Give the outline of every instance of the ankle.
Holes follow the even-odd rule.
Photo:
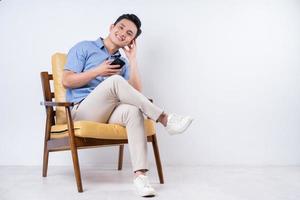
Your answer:
[[[137,171],[134,172],[136,178],[137,177],[140,175],[142,175],[146,176],[146,172],[141,170]]]
[[[166,113],[162,113],[159,118],[158,120],[162,125],[166,127],[167,126],[168,116]]]

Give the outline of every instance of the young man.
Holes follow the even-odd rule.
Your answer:
[[[167,114],[160,108],[150,102],[146,97],[141,94],[141,82],[138,70],[136,55],[136,39],[141,33],[141,23],[138,17],[133,14],[124,14],[117,19],[110,27],[108,36],[104,39],[100,38],[95,41],[84,41],[77,44],[69,51],[63,75],[63,84],[67,91],[67,101],[78,103],[72,108],[72,116],[74,120],[87,120],[105,123],[112,123],[119,124],[126,127],[131,158],[134,174],[135,172],[134,184],[138,192],[142,196],[155,196],[155,191],[151,186],[145,173],[148,171],[147,156],[147,147],[146,136],[144,132],[144,114],[153,120],[162,124],[170,134],[174,134],[181,133],[186,130],[192,121],[191,117],[184,117],[174,114]],[[120,65],[110,65],[117,57],[126,63],[119,70]],[[122,48],[125,53],[128,61],[122,57],[119,51]]]

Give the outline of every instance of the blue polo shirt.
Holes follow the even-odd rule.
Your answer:
[[[119,57],[126,63],[122,68],[120,75],[127,80],[129,79],[129,64],[127,60],[121,56],[120,52],[118,51],[112,55],[108,51],[105,47],[101,38],[100,38],[95,41],[83,41],[78,43],[68,51],[67,60],[64,70],[72,71],[76,73],[80,73],[95,68],[106,60],[113,60],[118,57]],[[81,87],[77,88],[68,88],[66,91],[66,100],[70,102],[80,102],[85,98],[103,81],[109,77],[98,76],[87,84]]]

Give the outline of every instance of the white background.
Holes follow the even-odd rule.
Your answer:
[[[300,5],[300,1],[292,0],[247,0],[249,1],[226,0],[144,1],[133,1],[125,0],[103,1],[91,0],[73,1],[1,0],[0,5],[0,83],[1,87],[0,110],[0,165],[41,165],[43,148],[45,111],[38,103],[43,99],[39,75],[40,71],[51,71],[50,57],[55,52],[66,52],[76,43],[83,40],[95,40],[100,36],[106,37],[110,25],[122,13],[135,13],[141,18],[143,32],[138,41],[138,57],[145,95],[154,99],[155,103],[167,111],[191,115],[196,119],[189,130],[183,135],[171,137],[163,130],[162,126],[157,125],[159,145],[162,161],[166,165],[300,165]],[[83,150],[79,153],[81,165],[116,165],[118,148],[114,147],[89,150]],[[49,165],[71,165],[70,152],[50,154]],[[149,145],[149,160],[153,162],[152,149]],[[129,163],[128,148],[124,158]]]

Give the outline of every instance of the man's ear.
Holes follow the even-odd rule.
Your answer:
[[[111,31],[114,27],[114,23],[113,25],[112,23],[109,29],[110,33]]]

